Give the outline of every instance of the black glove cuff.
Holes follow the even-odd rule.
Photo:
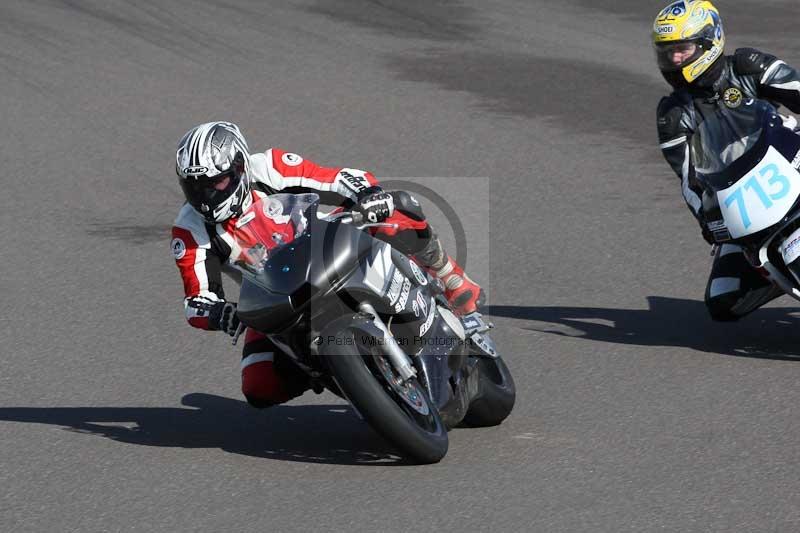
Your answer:
[[[209,314],[209,328],[212,330],[222,330],[227,332],[227,329],[233,324],[233,317],[230,315],[235,314],[238,305],[234,302],[220,301],[222,302],[217,302],[212,305]]]

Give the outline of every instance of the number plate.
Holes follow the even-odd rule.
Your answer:
[[[780,221],[792,207],[800,192],[800,174],[775,148],[770,146],[764,158],[752,170],[730,187],[717,193],[718,200],[724,220],[732,238],[738,238],[758,232]]]

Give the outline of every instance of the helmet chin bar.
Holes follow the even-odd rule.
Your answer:
[[[235,192],[224,202],[215,208],[211,214],[211,218],[207,215],[207,211],[203,212],[205,218],[210,222],[217,223],[221,223],[234,216],[238,216],[241,212],[248,194],[249,190],[247,178],[243,177]]]

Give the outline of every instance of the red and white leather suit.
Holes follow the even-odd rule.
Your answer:
[[[195,327],[208,330],[216,327],[209,322],[208,305],[225,300],[222,282],[222,270],[233,272],[231,250],[237,248],[232,233],[238,218],[234,217],[216,225],[210,224],[193,208],[187,203],[182,208],[172,228],[172,250],[183,281],[185,296],[184,305],[188,322]],[[320,194],[323,203],[331,205],[346,205],[354,203],[359,192],[379,183],[371,173],[356,169],[322,167],[296,154],[274,148],[250,156],[249,178],[251,183],[251,200],[276,192],[315,192]],[[307,389],[307,380],[298,370],[281,358],[280,351],[264,336],[249,329],[246,333],[241,367],[243,393],[250,403],[257,406],[266,406],[284,402]],[[432,234],[421,212],[414,214],[398,209],[385,222],[396,224],[398,229],[377,229],[377,236],[388,241],[406,253],[414,253],[425,247]],[[407,244],[418,240],[416,245]]]

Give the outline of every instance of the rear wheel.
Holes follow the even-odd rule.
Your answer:
[[[363,333],[346,330],[338,333],[337,337],[343,342],[330,343],[325,358],[337,384],[348,399],[364,418],[375,430],[409,457],[421,463],[436,463],[444,457],[448,448],[448,437],[446,429],[435,406],[426,391],[415,378],[402,382],[387,357],[380,353],[380,343],[376,342],[374,347],[361,341],[374,338]]]
[[[509,369],[501,358],[492,359],[488,358],[481,358],[478,363],[479,379],[478,393],[471,403],[463,421],[468,425],[475,427],[485,427],[498,425],[510,415],[515,402],[515,385]]]

